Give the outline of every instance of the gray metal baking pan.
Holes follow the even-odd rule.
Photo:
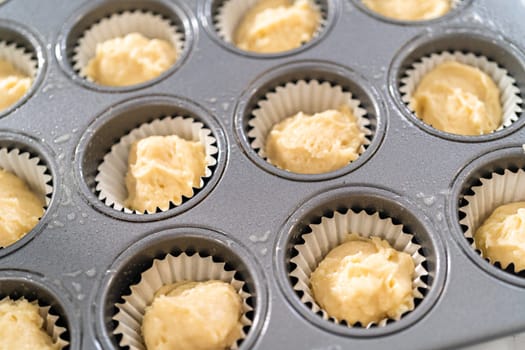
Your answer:
[[[449,14],[439,19],[409,24],[390,20],[368,12],[358,0],[319,0],[326,22],[319,36],[299,49],[276,55],[247,54],[222,41],[215,31],[214,18],[222,0],[151,0],[108,1],[8,0],[0,5],[0,40],[13,42],[32,54],[40,69],[29,96],[0,116],[0,147],[17,148],[39,158],[52,177],[53,194],[45,214],[36,228],[22,240],[0,252],[0,296],[27,297],[52,306],[52,311],[60,316],[59,323],[67,328],[68,349],[119,349],[119,338],[113,334],[115,305],[156,257],[183,252],[201,254],[227,263],[245,282],[253,310],[247,338],[242,342],[241,349],[442,349],[470,345],[525,330],[525,277],[490,265],[471,248],[459,223],[462,200],[479,178],[506,169],[525,169],[523,116],[503,130],[481,137],[455,136],[434,130],[415,118],[401,100],[398,90],[405,69],[422,57],[435,52],[455,50],[486,56],[507,70],[520,90],[525,92],[525,2],[516,0],[464,0]],[[414,311],[383,327],[366,329],[335,324],[313,313],[292,289],[290,258],[308,225],[335,211],[364,210],[393,218],[415,237],[427,259],[429,289]],[[251,148],[248,133],[251,110],[266,93],[287,82],[316,79],[343,86],[358,97],[371,122],[370,145],[360,159],[341,170],[320,176],[293,175],[269,165]],[[98,198],[94,177],[105,153],[118,139],[140,124],[173,113],[195,118],[205,124],[217,139],[218,162],[202,190],[181,205],[165,212],[148,215],[127,214],[105,205]],[[173,22],[184,37],[185,49],[177,64],[157,80],[129,88],[102,88],[79,77],[72,64],[73,48],[85,29],[111,14],[128,10],[154,11]]]

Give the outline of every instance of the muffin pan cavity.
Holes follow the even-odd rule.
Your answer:
[[[374,337],[389,334],[413,325],[431,309],[438,299],[444,284],[446,272],[446,260],[444,247],[429,221],[412,204],[385,190],[358,186],[348,186],[333,189],[317,195],[301,205],[291,216],[283,226],[275,255],[278,277],[283,292],[294,308],[306,319],[326,331],[350,337]],[[405,251],[412,256],[416,270],[413,282],[413,288],[417,289],[414,300],[415,310],[404,314],[399,320],[386,320],[377,324],[349,326],[330,317],[317,305],[310,294],[309,275],[323,258],[326,253],[337,245],[331,244],[325,229],[316,227],[320,224],[336,231],[341,235],[351,232],[338,232],[346,227],[339,218],[353,215],[351,228],[363,232],[353,232],[361,235],[381,237],[386,240],[398,251]],[[311,233],[317,236],[318,248],[312,246]],[[305,244],[311,247],[305,250]]]
[[[355,6],[368,15],[376,19],[389,23],[401,25],[427,25],[442,22],[440,21],[445,21],[455,16],[466,8],[470,4],[472,0],[451,0],[451,7],[450,11],[441,16],[434,18],[426,20],[416,20],[412,21],[406,20],[402,20],[390,17],[385,16],[371,9],[363,3],[363,0],[346,0],[348,1],[352,1]]]
[[[67,294],[53,286],[48,284],[45,278],[38,275],[22,271],[14,270],[2,270],[0,273],[0,299],[9,298],[12,300],[18,300],[23,298],[30,302],[38,304],[40,310],[40,314],[44,319],[44,328],[53,340],[61,344],[60,350],[80,350],[80,330],[79,319],[76,312],[67,298]]]
[[[241,55],[257,58],[276,58],[296,54],[317,44],[329,31],[335,22],[339,6],[339,0],[312,0],[319,11],[321,15],[321,22],[312,39],[298,48],[282,52],[265,54],[247,51],[236,47],[233,41],[234,33],[245,12],[250,8],[257,3],[257,0],[207,0],[202,2],[200,18],[204,21],[207,33],[218,43],[227,49]]]
[[[59,188],[58,179],[53,175],[56,174],[54,163],[51,162],[49,154],[45,146],[40,145],[37,141],[24,135],[16,134],[6,131],[0,131],[0,168],[14,174],[25,182],[31,191],[44,201],[44,213],[34,228],[17,241],[10,245],[4,248],[0,248],[0,258],[8,255],[16,251],[32,240],[35,236],[39,234],[44,230],[48,223],[49,213],[53,211],[55,206],[56,189]]]
[[[159,276],[162,280],[178,281],[193,274],[194,280],[201,281],[209,280],[209,276],[226,276],[224,281],[230,281],[244,299],[243,331],[244,335],[232,348],[251,349],[257,340],[257,336],[264,323],[267,305],[267,291],[262,282],[261,271],[255,266],[242,246],[220,233],[197,227],[179,227],[153,233],[132,245],[117,258],[105,276],[95,308],[97,333],[102,344],[107,347],[116,349],[123,345],[121,331],[117,331],[120,322],[115,319],[127,320],[133,324],[140,324],[142,317],[134,312],[130,316],[136,320],[131,322],[129,317],[115,316],[126,312],[123,303],[129,302],[129,296],[137,287],[129,288],[142,282],[147,284],[146,276],[142,274],[153,267],[163,271]],[[160,269],[159,261],[164,261],[168,255],[171,260],[187,260],[188,264],[178,272],[177,268]],[[138,335],[133,348],[140,349],[145,348],[140,343],[141,339]],[[200,265],[195,263],[195,259],[206,262]],[[211,269],[216,272],[208,272],[207,269]],[[213,279],[223,279],[223,277],[216,277]],[[198,265],[198,269],[192,272]]]
[[[476,159],[463,169],[455,180],[449,211],[450,222],[452,231],[461,247],[468,257],[487,273],[501,280],[518,286],[525,287],[525,271],[516,272],[512,264],[505,269],[502,268],[500,263],[496,261],[490,261],[487,257],[483,257],[480,251],[476,246],[473,239],[473,235],[486,218],[491,214],[496,207],[513,202],[525,201],[525,177],[523,173],[525,169],[525,155],[522,147],[510,147],[487,153]]]
[[[39,39],[31,30],[20,24],[10,21],[2,21],[0,24],[0,59],[4,60],[10,63],[19,71],[31,79],[31,85],[27,92],[17,101],[6,109],[0,111],[0,117],[6,116],[17,109],[31,97],[37,89],[43,79],[46,65],[45,53]]]
[[[425,32],[412,40],[400,50],[391,65],[389,74],[390,92],[400,110],[409,120],[428,133],[449,140],[465,142],[478,142],[489,141],[509,135],[522,126],[525,121],[521,118],[522,112],[522,92],[525,85],[525,62],[523,54],[517,47],[497,34],[493,34],[487,31],[468,28],[452,28],[441,31]],[[504,115],[504,125],[492,133],[476,136],[469,136],[453,134],[437,130],[416,117],[408,106],[409,97],[405,94],[414,89],[413,81],[420,79],[422,74],[437,62],[453,60],[479,68],[486,73],[493,79],[500,90],[500,98]]]
[[[374,87],[357,73],[347,68],[326,62],[310,61],[303,61],[282,66],[265,73],[255,80],[240,98],[235,111],[235,127],[240,144],[252,161],[265,170],[278,176],[298,181],[319,181],[338,177],[356,169],[368,160],[378,148],[382,140],[386,121],[386,115],[380,98]],[[301,111],[308,114],[319,113],[329,109],[338,109],[343,104],[348,105],[358,119],[365,137],[365,141],[361,148],[359,157],[341,169],[321,174],[300,174],[280,169],[268,162],[265,156],[264,145],[266,137],[273,124],[285,118],[290,117]]]
[[[191,49],[196,32],[196,27],[187,9],[178,2],[157,0],[151,1],[134,0],[128,1],[120,0],[91,3],[79,9],[65,24],[59,37],[56,51],[60,65],[73,80],[89,88],[101,91],[122,92],[144,88],[154,84],[166,78],[179,68],[185,61]],[[171,44],[177,51],[177,60],[171,67],[156,78],[134,85],[119,87],[104,86],[90,80],[83,74],[82,69],[95,54],[96,45],[101,42],[128,34],[136,31],[149,39],[162,39]]]
[[[85,132],[78,146],[76,154],[76,171],[83,193],[96,208],[106,214],[123,220],[140,221],[150,221],[162,219],[185,211],[207,196],[219,180],[224,167],[227,151],[222,130],[211,114],[201,107],[187,100],[170,96],[155,95],[138,97],[113,106],[96,119]],[[202,142],[206,149],[207,169],[199,187],[195,188],[192,198],[184,198],[180,205],[171,204],[169,210],[143,213],[138,213],[124,207],[123,203],[128,193],[124,182],[127,169],[127,156],[131,141],[154,135],[171,135],[173,130],[180,137],[190,140]],[[165,127],[162,123],[174,121]]]

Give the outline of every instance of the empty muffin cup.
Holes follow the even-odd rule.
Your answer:
[[[156,78],[169,70],[172,65],[179,59],[183,52],[185,44],[184,37],[176,26],[167,19],[160,15],[150,11],[135,10],[116,13],[102,19],[94,24],[85,31],[80,37],[74,48],[74,53],[72,59],[72,64],[75,71],[83,78],[91,82],[98,83],[88,74],[87,69],[89,62],[97,55],[97,46],[109,40],[123,37],[132,33],[138,33],[150,40],[157,39],[163,40],[172,46],[175,51],[176,57],[174,61],[168,64],[163,63],[164,67],[155,70],[142,81],[135,81],[131,83],[125,83],[117,85],[111,84],[117,86],[126,86],[140,84]]]
[[[246,314],[252,310],[247,301],[250,296],[243,288],[244,282],[236,280],[236,270],[226,270],[225,263],[214,262],[212,256],[202,257],[196,253],[192,255],[182,254],[176,256],[169,254],[161,259],[154,259],[152,267],[142,273],[139,283],[131,286],[131,295],[123,296],[124,302],[116,305],[118,312],[113,318],[118,324],[113,333],[121,336],[120,347],[128,346],[130,350],[146,350],[141,332],[142,323],[146,307],[152,303],[155,293],[163,286],[182,281],[188,281],[203,282],[211,280],[217,280],[225,282],[231,285],[239,295],[242,301],[242,315],[240,321],[243,329],[239,338],[230,349],[238,349],[240,342],[246,337],[245,328],[251,325],[252,321]]]
[[[405,233],[401,224],[394,224],[391,218],[382,218],[378,213],[368,214],[365,210],[356,212],[349,210],[345,213],[335,212],[332,217],[322,217],[320,223],[308,225],[311,232],[302,235],[301,243],[294,245],[294,249],[298,254],[289,260],[296,267],[288,274],[297,281],[292,287],[300,297],[301,301],[315,313],[321,315],[323,319],[332,321],[337,324],[345,324],[349,327],[355,327],[359,325],[364,328],[377,327],[384,327],[391,320],[387,318],[383,319],[376,323],[362,324],[358,323],[351,325],[330,315],[317,304],[312,291],[310,279],[313,271],[317,268],[319,264],[332,249],[345,242],[350,233],[356,233],[363,237],[377,237],[387,241],[397,251],[407,253],[412,258],[415,268],[412,278],[413,299],[424,299],[424,290],[429,289],[423,279],[428,273],[424,265],[425,257],[420,254],[420,246],[413,241],[413,235]],[[403,314],[412,310],[407,310],[392,320],[398,321]]]
[[[251,147],[256,150],[259,156],[271,163],[267,153],[267,140],[273,127],[284,120],[301,112],[308,115],[324,112],[328,110],[339,110],[342,106],[347,107],[356,120],[361,138],[360,145],[353,151],[357,156],[353,161],[362,154],[370,143],[370,137],[373,133],[370,129],[370,122],[366,116],[366,110],[360,107],[361,102],[353,97],[352,93],[346,91],[340,86],[316,80],[300,80],[296,82],[290,82],[284,85],[278,86],[261,99],[251,113],[252,117],[248,122],[250,129],[248,135],[252,140]],[[342,145],[343,151],[350,145]],[[341,167],[350,163],[349,161]]]
[[[481,248],[477,247],[475,237],[476,232],[484,222],[493,212],[497,208],[504,205],[516,202],[521,202],[525,201],[525,171],[521,169],[512,170],[506,169],[502,171],[493,172],[480,178],[478,183],[471,187],[468,194],[463,197],[463,204],[458,210],[465,215],[460,221],[465,237],[473,249],[481,255],[484,259],[510,273],[523,276],[525,272],[523,269],[517,269],[515,263],[512,263],[512,248],[506,244],[499,247],[497,255],[502,254],[501,256],[505,257],[505,261],[499,261],[498,256],[485,256]],[[513,259],[520,259],[520,255],[515,255]],[[514,244],[519,245],[518,240]]]
[[[197,122],[192,118],[179,116],[175,117],[168,116],[141,125],[122,137],[118,143],[113,146],[98,168],[98,173],[95,178],[97,194],[100,200],[108,206],[125,213],[148,214],[165,211],[183,203],[193,196],[193,191],[191,196],[183,196],[181,203],[169,202],[153,211],[147,210],[143,212],[126,207],[125,203],[128,196],[125,180],[128,169],[128,157],[133,143],[150,136],[165,136],[176,135],[185,140],[197,142],[203,144],[205,155],[205,171],[198,186],[192,189],[195,190],[203,187],[206,179],[212,176],[212,167],[217,164],[216,156],[218,152],[216,141],[211,131],[205,127],[203,123]]]
[[[0,148],[0,169],[13,174],[25,183],[33,194],[35,194],[42,204],[42,217],[50,202],[53,189],[51,182],[52,178],[49,173],[48,169],[40,159],[40,158],[33,156],[26,152],[23,152],[17,149]],[[32,230],[29,231],[20,236],[15,240],[7,245],[13,244]]]
[[[219,37],[227,43],[235,46],[236,42],[235,38],[237,30],[247,12],[262,0],[226,0],[219,4],[216,11],[213,15],[213,21],[215,29]],[[309,41],[302,43],[304,45],[318,37],[326,25],[327,20],[326,5],[323,1],[308,0],[309,3],[314,11],[319,14],[320,19],[316,29]],[[295,48],[288,49],[270,52],[273,53],[277,53],[292,50]],[[293,5],[296,1],[289,1],[289,5]]]
[[[38,301],[34,300],[35,301],[28,301],[31,305],[37,306],[39,315],[43,321],[42,329],[47,333],[52,341],[54,346],[61,350],[68,346],[69,342],[61,338],[62,334],[66,332],[66,328],[57,325],[57,321],[60,320],[58,316],[51,313],[51,306],[42,306]],[[7,302],[16,302],[19,300],[25,300],[25,298],[17,299],[11,299],[10,297],[6,297],[0,300],[0,305]]]
[[[445,51],[440,53],[436,53],[423,57],[406,70],[401,81],[400,91],[402,100],[419,119],[423,119],[413,110],[412,99],[420,83],[425,76],[440,64],[447,62],[456,62],[477,68],[489,76],[496,85],[499,90],[499,96],[502,114],[502,123],[495,129],[492,132],[501,130],[509,126],[519,118],[522,110],[521,106],[522,100],[520,96],[520,91],[516,85],[515,79],[503,68],[496,63],[483,56],[457,51],[451,52]]]

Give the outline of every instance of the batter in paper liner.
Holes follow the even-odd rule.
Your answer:
[[[31,230],[38,222],[44,211],[44,203],[43,198],[40,198],[29,189],[25,182],[10,172],[0,169],[0,247],[6,247],[16,242]]]
[[[486,73],[475,67],[453,61],[448,61],[437,66],[423,77],[411,99],[410,107],[420,119],[435,128],[446,132],[463,135],[480,135],[490,133],[496,130],[502,124],[502,111],[499,89],[495,83]]]
[[[516,202],[498,206],[476,231],[474,236],[476,247],[482,251],[482,255],[494,262],[499,262],[504,269],[513,262],[516,273],[525,269],[525,202]]]
[[[96,55],[91,59],[83,70],[83,74],[101,85],[121,87],[142,83],[157,77],[167,70],[174,64],[177,59],[177,53],[175,48],[171,44],[164,40],[158,39],[149,39],[138,33],[130,33],[123,37],[119,37],[96,44]]]
[[[371,10],[386,17],[399,20],[411,21],[428,20],[442,16],[451,10],[452,4],[452,0],[363,0],[363,4]]]
[[[175,135],[168,136],[153,136],[145,138],[133,143],[129,155],[128,162],[129,166],[126,178],[126,185],[128,192],[128,197],[124,203],[127,208],[143,212],[155,212],[157,207],[163,210],[168,210],[171,202],[177,205],[181,204],[183,196],[189,198],[193,195],[193,188],[199,187],[201,179],[205,174],[206,167],[205,152],[203,144],[197,141],[187,141]]]
[[[147,350],[227,350],[241,337],[242,326],[240,319],[242,315],[242,301],[240,296],[230,284],[222,281],[212,280],[205,282],[193,282],[185,281],[165,286],[158,290],[151,305],[146,308],[142,326],[142,330]]]
[[[275,53],[294,49],[311,40],[320,25],[321,16],[319,12],[310,0],[259,0],[253,7],[249,9],[240,22],[234,34],[234,39],[236,46],[244,50],[262,53]]]
[[[311,275],[310,280],[314,298],[319,305],[332,317],[352,325],[358,322],[363,326],[379,322],[384,319],[396,319],[406,312],[414,309],[414,289],[412,285],[412,280],[415,273],[415,268],[413,260],[409,254],[393,249],[388,242],[377,237],[365,238],[355,234],[350,234],[345,242],[331,250]]]
[[[0,301],[0,350],[26,349],[37,350],[56,350],[60,349],[59,343],[54,343],[49,334],[43,329],[44,321],[40,314],[38,305],[31,303],[24,299],[20,299],[15,301],[8,298]]]
[[[344,105],[337,110],[328,110],[311,116],[301,112],[294,116],[288,118],[273,126],[267,138],[265,150],[269,162],[280,168],[296,173],[307,174],[318,174],[333,171],[345,166],[350,162],[358,158],[360,150],[365,141],[365,137],[355,117],[348,106]]]
[[[32,83],[32,79],[15,68],[11,62],[0,59],[0,112],[8,108],[22,98],[30,88]]]

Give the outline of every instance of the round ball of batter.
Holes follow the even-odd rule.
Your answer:
[[[410,107],[421,120],[435,128],[446,132],[463,135],[479,135],[491,133],[497,129],[502,123],[502,111],[499,88],[489,76],[478,68],[450,60],[437,66],[423,77],[411,99]]]
[[[372,323],[378,323],[384,319],[396,319],[406,312],[414,309],[414,293],[412,282],[415,271],[414,262],[410,255],[393,249],[388,242],[377,237],[364,238],[356,234],[350,234],[347,241],[330,251],[311,275],[311,285],[315,301],[331,316],[352,325],[358,322],[364,327]]]
[[[493,262],[499,262],[504,269],[514,263],[516,273],[525,269],[525,202],[515,202],[500,206],[494,210],[491,214],[476,231],[474,236],[476,247],[482,251],[483,256],[489,259]]]
[[[146,308],[142,326],[143,337],[148,350],[225,350],[230,348],[241,335],[242,326],[240,320],[242,313],[242,302],[240,296],[230,284],[220,281],[213,280],[205,282],[192,282],[184,281],[162,287],[157,293],[151,305]]]

